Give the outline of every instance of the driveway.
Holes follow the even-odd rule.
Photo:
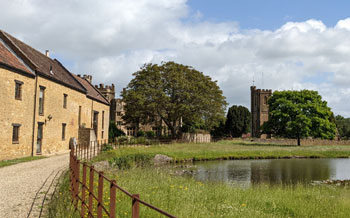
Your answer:
[[[69,154],[65,154],[63,155],[55,156],[47,158],[0,168],[0,218],[12,218],[41,217],[43,212],[42,207],[48,200],[55,187],[55,184],[58,178],[63,171],[68,168],[69,158]]]

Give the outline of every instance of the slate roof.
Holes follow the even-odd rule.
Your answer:
[[[32,69],[35,73],[54,81],[84,93],[89,97],[102,103],[110,105],[108,101],[93,85],[84,79],[79,77],[74,74],[69,72],[58,60],[50,58],[28,45],[12,36],[4,31],[0,30],[0,37],[13,51],[24,62]],[[31,74],[35,76],[24,64],[19,61],[17,57],[10,52],[7,48],[0,43],[0,62],[8,66]]]
[[[26,74],[28,74],[32,76],[35,76],[35,74],[26,67],[14,54],[10,52],[6,46],[0,41],[0,63],[6,66],[7,67],[13,68],[16,70],[18,70]]]
[[[85,79],[78,76],[74,74],[72,74],[84,87],[87,91],[87,96],[93,99],[97,100],[102,103],[110,105],[108,104],[110,104],[108,100],[89,82]]]
[[[70,72],[68,72],[55,58],[54,60],[50,58],[26,44],[7,33],[1,30],[0,38],[2,36],[3,40],[11,47],[15,49],[12,49],[22,58],[28,60],[23,60],[35,65],[31,67],[33,67],[35,71],[41,75],[53,80],[63,83],[63,84],[82,92],[87,92],[73,77]]]

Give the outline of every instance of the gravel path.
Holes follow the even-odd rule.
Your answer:
[[[55,183],[62,172],[68,167],[69,159],[69,154],[62,155],[47,158],[0,168],[0,218],[18,218],[41,217],[42,213],[42,207],[50,197],[50,195],[53,191],[55,187]]]

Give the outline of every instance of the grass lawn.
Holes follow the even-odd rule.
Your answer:
[[[278,186],[260,185],[247,188],[242,188],[222,183],[204,182],[198,182],[192,178],[172,175],[164,168],[156,168],[151,166],[142,168],[133,168],[126,170],[112,169],[104,173],[111,179],[116,179],[118,185],[133,193],[140,194],[141,199],[178,217],[273,217],[350,217],[350,186],[319,185],[315,186],[308,185],[284,186]],[[162,154],[172,157],[177,161],[241,158],[276,158],[302,156],[307,157],[350,157],[350,146],[286,146],[266,145],[229,141],[222,141],[217,143],[199,144],[176,144],[146,147],[129,147],[103,153],[94,161],[109,160],[116,156],[120,158],[131,156],[139,157],[143,155],[152,157],[156,154]],[[49,206],[49,217],[79,217],[70,206],[70,199],[68,175],[67,174]],[[117,217],[131,217],[131,200],[121,192],[117,190]],[[140,217],[163,217],[140,204]],[[104,196],[105,205],[108,209],[109,188],[105,183]]]
[[[157,154],[162,154],[173,158],[173,160],[178,162],[185,161],[216,160],[214,159],[245,159],[278,158],[309,157],[307,158],[331,158],[350,157],[350,146],[343,145],[341,146],[336,145],[334,146],[290,146],[286,145],[262,144],[239,141],[220,141],[215,143],[191,144],[174,144],[154,146],[132,147],[127,147],[107,152],[96,158],[95,161],[108,160],[114,157],[120,157],[129,155],[140,154],[150,155],[153,156]]]
[[[20,158],[16,159],[0,161],[0,168],[3,167],[16,164],[30,161],[35,160],[46,158],[45,156],[30,156],[28,157]]]

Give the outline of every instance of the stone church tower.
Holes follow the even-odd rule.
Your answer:
[[[251,136],[254,138],[264,138],[268,137],[265,135],[261,135],[261,131],[260,128],[263,124],[264,122],[268,121],[268,113],[269,111],[267,102],[268,98],[272,95],[272,90],[262,89],[256,89],[255,85],[250,87],[251,91],[251,125],[252,123],[251,130]]]

